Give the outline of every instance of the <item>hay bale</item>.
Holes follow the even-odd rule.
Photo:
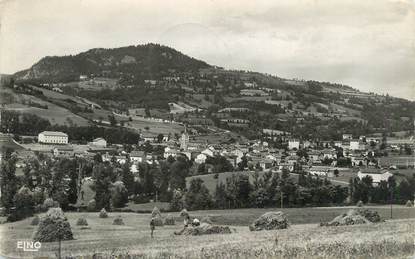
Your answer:
[[[106,208],[102,208],[99,214],[99,218],[108,218],[108,214],[106,210],[104,209]]]
[[[363,212],[358,212],[360,211],[352,209],[345,213],[344,213],[334,218],[331,222],[321,223],[320,226],[344,226],[362,224],[369,224],[372,222],[364,216],[363,217]],[[376,215],[375,217],[371,220],[375,220]]]
[[[175,225],[175,221],[174,217],[170,214],[168,214],[165,219],[164,221],[164,225]]]
[[[217,234],[230,234],[231,232],[230,228],[227,226],[219,226],[206,223],[202,223],[198,226],[194,227],[190,226],[184,229],[184,231],[180,234],[185,235],[198,235]]]
[[[201,223],[204,223],[213,224],[212,220],[211,220],[210,216],[206,216],[201,219]]]
[[[119,216],[117,217],[113,220],[113,225],[125,225],[121,216]]]
[[[364,217],[371,222],[375,223],[380,222],[381,222],[381,218],[378,212],[373,210],[365,209],[361,209],[357,211],[359,215],[363,216]]]
[[[32,220],[30,224],[30,225],[35,226],[37,226],[39,224],[40,220],[39,216],[37,215],[35,215]]]
[[[164,225],[163,218],[159,217],[154,217],[154,226],[162,226]]]
[[[408,200],[405,205],[407,207],[413,207],[413,203],[409,200]]]
[[[289,223],[283,212],[279,211],[277,212],[268,212],[264,214],[254,221],[249,227],[250,231],[272,230],[277,229],[284,229],[288,228],[289,224]]]
[[[364,204],[363,203],[361,200],[359,200],[356,205],[358,207],[363,207]]]
[[[50,208],[46,214],[41,220],[35,233],[32,240],[42,242],[53,242],[61,240],[73,240],[73,234],[71,230],[71,227],[61,208]]]
[[[84,218],[78,218],[77,222],[76,223],[77,226],[88,226],[88,223],[86,219]]]
[[[179,216],[180,214],[180,217],[190,217],[190,216],[189,212],[185,209],[184,209],[180,212]]]

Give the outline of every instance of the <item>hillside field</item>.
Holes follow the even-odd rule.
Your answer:
[[[261,209],[201,211],[191,212],[191,216],[200,216],[211,215],[216,224],[230,224],[233,233],[220,235],[190,236],[177,236],[172,233],[182,228],[182,219],[178,217],[178,213],[172,213],[176,218],[176,225],[172,226],[156,227],[154,240],[150,238],[149,222],[150,214],[125,213],[109,213],[109,218],[100,219],[97,213],[68,212],[66,215],[71,225],[75,240],[62,242],[62,256],[100,255],[108,258],[111,254],[124,256],[128,254],[143,258],[239,258],[264,257],[283,258],[287,257],[308,258],[337,258],[364,257],[370,254],[375,258],[403,258],[414,254],[415,250],[413,239],[413,234],[415,230],[415,208],[395,207],[395,219],[376,224],[351,226],[347,227],[319,227],[317,223],[321,219],[331,218],[333,214],[337,215],[349,208],[316,208],[288,209],[284,210],[293,224],[287,230],[250,232],[247,226],[253,218],[269,210]],[[58,247],[58,243],[43,243],[39,252],[25,252],[17,251],[15,243],[19,240],[29,240],[36,227],[30,225],[31,217],[22,221],[0,225],[0,254],[10,257],[55,257]],[[89,228],[84,230],[74,224],[79,217],[84,217],[88,220]],[[125,225],[121,226],[112,225],[113,219],[119,215],[123,218]],[[370,207],[379,211],[383,216],[387,215],[388,207]]]

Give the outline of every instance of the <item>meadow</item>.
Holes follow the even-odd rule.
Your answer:
[[[349,208],[321,208],[283,209],[292,223],[290,227],[285,230],[250,232],[247,226],[255,217],[271,209],[252,209],[197,211],[190,213],[194,216],[199,217],[210,215],[216,224],[231,225],[232,234],[196,236],[177,236],[172,233],[182,228],[182,220],[177,213],[171,213],[176,219],[176,225],[172,226],[156,227],[155,237],[151,240],[149,226],[150,214],[126,213],[109,213],[109,218],[99,218],[98,213],[66,212],[74,234],[74,240],[62,242],[62,256],[68,256],[78,258],[82,256],[92,257],[93,255],[108,258],[112,255],[121,257],[146,258],[283,258],[291,257],[296,258],[364,258],[370,257],[377,258],[406,258],[415,253],[413,234],[415,230],[415,208],[395,207],[394,220],[389,220],[376,224],[341,227],[319,227],[320,219],[331,218],[333,212],[336,215]],[[17,250],[16,245],[17,240],[30,240],[36,227],[30,225],[31,217],[22,221],[0,225],[0,254],[9,257],[55,257],[58,250],[58,243],[43,243],[39,252],[24,252]],[[75,225],[76,220],[81,217],[87,218],[89,225],[87,229]],[[383,217],[387,218],[387,206],[370,207],[380,212]],[[111,225],[116,216],[121,216],[125,222],[124,226]]]

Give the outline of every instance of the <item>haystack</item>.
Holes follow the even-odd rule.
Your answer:
[[[78,218],[77,222],[76,223],[77,226],[88,226],[88,223],[86,219],[84,218]]]
[[[250,231],[271,230],[280,229],[284,229],[288,228],[289,224],[289,223],[283,212],[277,211],[279,212],[268,212],[264,214],[254,221],[249,227]]]
[[[154,220],[154,225],[157,226],[163,226],[164,224],[162,216],[160,210],[156,207],[154,207],[151,215]]]
[[[184,209],[180,212],[179,216],[180,214],[180,217],[186,217],[190,216],[189,212],[185,209]]]
[[[61,208],[50,208],[46,214],[41,220],[38,227],[36,232],[34,234],[33,240],[41,242],[52,242],[62,240],[73,240],[73,234],[71,230],[71,227]]]
[[[165,225],[175,225],[175,221],[174,217],[170,214],[168,214],[165,219],[164,222]]]
[[[409,200],[408,200],[405,205],[407,207],[413,207],[414,206],[412,202]]]
[[[117,217],[113,220],[113,225],[125,225],[121,216],[119,216]]]
[[[99,214],[99,218],[108,218],[108,214],[106,210],[104,209],[106,208],[102,208]]]
[[[378,212],[372,212],[368,210],[356,210],[352,209],[345,213],[344,213],[334,218],[332,221],[319,224],[322,226],[345,226],[349,225],[366,224],[370,224],[372,219],[374,223],[380,221],[380,216],[376,213]],[[370,218],[366,218],[365,216],[366,215]]]
[[[358,209],[357,211],[360,215],[364,217],[371,222],[375,223],[380,222],[382,221],[380,216],[378,212],[373,210],[365,209]]]
[[[176,233],[174,234],[189,235],[198,235],[217,234],[230,234],[231,232],[230,228],[227,226],[222,226],[214,225],[206,223],[202,223],[198,226],[194,227],[190,226],[186,228],[180,233]]]

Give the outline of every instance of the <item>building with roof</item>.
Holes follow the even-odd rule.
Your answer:
[[[389,178],[393,176],[388,170],[384,170],[375,168],[368,168],[359,170],[357,175],[361,181],[364,177],[370,176],[372,178],[373,184],[373,185],[377,185],[378,184],[382,181],[388,181]]]
[[[38,134],[38,141],[39,143],[52,144],[68,144],[68,136],[66,133],[54,131],[44,131]]]

